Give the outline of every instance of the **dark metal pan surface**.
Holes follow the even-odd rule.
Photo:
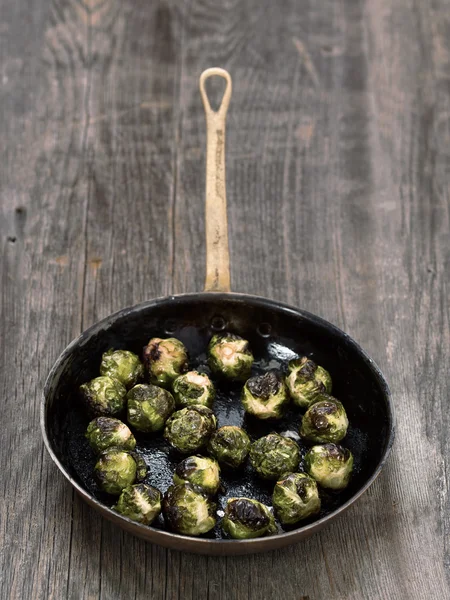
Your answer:
[[[348,335],[324,320],[309,313],[267,299],[234,293],[198,293],[156,299],[121,311],[101,321],[86,331],[63,352],[50,372],[45,388],[41,416],[44,439],[53,460],[86,501],[108,518],[134,534],[164,546],[188,551],[212,554],[240,554],[277,548],[299,540],[319,529],[353,503],[374,480],[387,458],[394,436],[392,405],[388,386],[377,366]],[[293,355],[308,355],[330,372],[333,382],[333,394],[344,403],[350,422],[348,434],[341,443],[353,452],[355,460],[354,474],[347,489],[338,493],[322,493],[323,508],[319,516],[296,527],[265,538],[241,541],[222,539],[219,526],[202,538],[176,535],[166,530],[162,517],[151,527],[140,525],[110,510],[115,499],[101,492],[92,477],[94,458],[83,436],[89,420],[78,398],[78,385],[97,376],[102,353],[111,348],[125,348],[141,354],[143,347],[152,336],[175,336],[185,344],[191,356],[191,366],[207,372],[205,349],[210,338],[217,331],[231,331],[249,340],[255,358],[254,373],[274,367],[283,369]],[[302,413],[294,408],[279,422],[261,422],[245,416],[240,401],[240,386],[216,382],[219,392],[213,408],[218,418],[218,427],[227,424],[244,425],[253,440],[274,430],[299,440],[298,429]],[[170,484],[174,467],[183,458],[173,453],[160,435],[137,435],[138,449],[150,467],[147,482],[159,488],[164,493]],[[256,478],[248,465],[240,474],[232,474],[222,471],[224,489],[219,501],[219,512],[228,497],[250,496],[270,505],[273,484],[267,484]],[[300,442],[303,453],[307,448]]]

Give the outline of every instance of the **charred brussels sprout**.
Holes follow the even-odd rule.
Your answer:
[[[239,427],[235,426],[223,426],[213,433],[208,444],[208,452],[222,464],[232,468],[237,468],[241,466],[245,460],[249,452],[251,443],[247,433]]]
[[[212,496],[216,494],[220,485],[220,469],[218,463],[212,459],[199,456],[192,456],[183,460],[176,468],[173,479],[175,484],[180,484],[187,482],[198,487],[205,493]]]
[[[127,393],[127,420],[133,427],[139,431],[146,432],[156,432],[162,430],[168,418],[175,409],[175,402],[171,394],[166,390],[150,384],[138,384]]]
[[[144,349],[144,363],[149,375],[150,384],[151,383],[165,387],[170,387],[174,379],[183,373],[187,371],[188,361],[188,357],[186,349],[182,342],[175,338],[159,339],[161,338],[152,338]]]
[[[208,375],[200,373],[196,371],[191,371],[179,376],[173,381],[173,393],[177,406],[182,407],[186,407],[192,405],[203,405],[211,408],[215,395],[215,389]]]
[[[209,408],[199,405],[194,405],[175,412],[167,421],[164,433],[164,438],[178,451],[185,454],[195,452],[206,445],[210,437],[216,428],[217,423],[216,418],[213,413]]]
[[[159,490],[147,484],[142,483],[140,484],[130,485],[124,488],[115,506],[113,506],[113,510],[133,520],[146,525],[150,525],[161,512],[161,506],[162,496]]]
[[[314,402],[318,395],[325,393],[330,394],[332,387],[332,383],[330,375],[325,369],[306,357],[302,357],[290,361],[288,365],[288,374],[286,378],[286,384],[290,395],[296,405],[303,408],[307,408]]]
[[[221,524],[224,531],[231,537],[237,539],[250,539],[272,534],[276,532],[276,527],[274,518],[267,506],[253,499],[245,498],[232,498],[228,500],[225,510],[225,514]]]
[[[136,445],[136,441],[132,433],[126,424],[117,419],[108,417],[98,417],[89,423],[88,427],[85,434],[91,447],[97,454],[110,447],[119,447],[128,450],[134,450]]]
[[[94,471],[95,476],[102,490],[113,495],[119,495],[124,488],[136,482],[140,482],[145,478],[147,471],[147,467],[143,459],[134,452],[112,447],[106,450],[101,453],[95,466]]]
[[[100,369],[100,375],[109,376],[119,381],[128,389],[132,387],[144,379],[144,369],[143,365],[136,354],[126,350],[117,350],[111,349],[103,354]]]
[[[215,509],[216,511],[216,504],[212,502],[195,487],[188,483],[170,486],[163,498],[163,512],[165,520],[173,531],[186,535],[197,536],[209,531],[215,526],[216,520]]]
[[[300,451],[298,445],[292,440],[276,433],[272,433],[255,441],[252,445],[250,451],[250,461],[253,467],[259,476],[265,479],[277,479],[288,473],[296,471],[300,460]]]
[[[315,403],[311,405],[304,415],[302,421],[300,431],[300,435],[305,439],[312,442],[337,442],[343,439],[346,435],[349,422],[343,405],[337,400],[331,396],[323,394],[318,396]]]
[[[320,510],[321,502],[318,493],[318,489],[315,480],[305,473],[291,473],[281,480],[277,482],[274,488],[272,499],[273,506],[277,516],[281,523],[285,525],[289,525],[294,524],[312,515],[317,514]]]
[[[242,403],[246,412],[255,416],[260,419],[280,419],[288,402],[287,390],[281,373],[275,370],[271,370],[262,375],[256,376],[249,379],[245,384],[242,393]]]
[[[305,456],[305,467],[310,476],[314,478],[322,487],[337,490],[343,489],[348,485],[353,467],[353,456],[349,450],[339,445],[331,443],[313,446]]]
[[[254,359],[247,341],[239,336],[232,334],[227,334],[223,335],[214,335],[210,341],[208,348],[208,359],[209,365],[214,373],[221,375],[229,379],[241,380],[245,380],[249,377]]]
[[[117,380],[108,376],[100,376],[80,386],[80,392],[83,399],[90,414],[94,416],[112,416],[120,414],[124,408],[125,404],[126,388]]]

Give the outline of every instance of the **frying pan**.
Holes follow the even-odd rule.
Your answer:
[[[206,278],[204,292],[158,298],[119,311],[88,328],[62,352],[48,375],[41,405],[41,424],[44,441],[52,460],[85,501],[104,516],[132,534],[169,548],[212,555],[237,555],[274,549],[299,541],[324,527],[352,505],[374,481],[385,463],[394,439],[393,407],[389,388],[377,365],[351,337],[327,321],[306,311],[261,297],[230,292],[230,278],[225,183],[225,122],[232,86],[230,75],[224,69],[214,68],[204,71],[200,78],[200,89],[207,120],[206,214]],[[350,422],[348,433],[342,444],[351,450],[355,459],[354,471],[349,487],[338,493],[322,493],[322,511],[316,518],[268,537],[249,540],[222,540],[219,527],[201,538],[178,535],[167,530],[161,517],[150,527],[135,522],[113,511],[111,507],[115,500],[100,491],[91,475],[95,461],[84,437],[88,419],[81,408],[77,396],[78,386],[97,375],[102,354],[110,348],[124,348],[139,353],[151,337],[175,336],[185,344],[192,358],[191,367],[207,370],[205,350],[212,333],[228,330],[249,340],[255,359],[254,374],[272,367],[284,368],[291,358],[298,355],[310,356],[330,372],[333,380],[333,394],[344,403]],[[245,416],[239,398],[239,388],[232,384],[219,384],[214,409],[220,426],[227,424],[244,425],[253,440],[274,430],[299,440],[303,455],[306,449],[298,438],[299,412],[293,410],[280,421],[271,423],[254,420]],[[171,482],[171,475],[180,457],[171,453],[161,436],[151,437],[137,433],[138,449],[149,464],[148,481],[164,493]],[[257,479],[248,467],[238,475],[223,472],[224,494],[219,501],[219,516],[228,497],[250,496],[270,505],[272,487]],[[227,83],[218,111],[212,110],[204,84],[211,76],[223,77]]]

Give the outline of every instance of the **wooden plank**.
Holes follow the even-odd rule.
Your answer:
[[[5,418],[9,441],[4,447],[15,451],[2,452],[3,471],[8,473],[6,488],[16,501],[9,517],[2,516],[5,545],[5,593],[0,597],[25,598],[90,598],[108,590],[104,562],[114,563],[104,542],[103,523],[82,504],[56,472],[43,450],[39,432],[38,407],[43,381],[53,361],[66,344],[92,322],[127,304],[170,292],[171,270],[171,204],[173,200],[172,151],[174,137],[172,127],[174,61],[166,44],[167,16],[163,6],[137,11],[118,2],[89,3],[57,2],[41,4],[29,17],[31,23],[43,19],[40,52],[24,36],[32,37],[22,21],[25,5],[10,17],[16,35],[23,26],[22,53],[36,52],[37,58],[24,73],[37,68],[42,57],[39,75],[30,79],[30,98],[22,99],[20,85],[15,94],[27,105],[22,119],[13,103],[3,126],[11,159],[4,166],[7,204],[3,241],[6,247],[2,281],[18,283],[5,287],[3,316],[7,340],[13,333],[18,355],[4,353],[5,391],[17,390],[6,405]],[[131,33],[138,22],[152,33],[143,46]],[[145,556],[145,543],[133,541],[138,546],[132,557]],[[26,407],[17,424],[17,405],[27,398]],[[13,58],[7,74],[12,79],[18,59]],[[153,569],[155,587],[166,585]],[[134,69],[120,69],[123,60]]]
[[[39,414],[40,384],[53,359],[46,351],[70,336],[70,310],[62,320],[49,302],[45,307],[45,290],[56,290],[61,282],[59,264],[42,259],[43,249],[51,244],[47,232],[50,219],[42,227],[41,214],[45,212],[46,200],[45,193],[41,193],[40,184],[46,175],[45,146],[41,118],[45,111],[38,90],[42,72],[40,62],[48,13],[47,3],[11,3],[2,1],[0,9],[1,18],[0,53],[1,76],[0,99],[0,126],[2,145],[2,160],[0,164],[0,227],[2,255],[1,266],[1,383],[3,436],[0,448],[1,492],[2,500],[0,510],[1,567],[0,596],[4,598],[51,598],[53,581],[60,579],[67,566],[63,553],[57,566],[53,562],[51,554],[55,530],[64,540],[70,537],[71,493],[63,481],[48,470],[39,433]],[[68,304],[61,301],[61,314]]]
[[[0,505],[0,598],[61,598],[248,599],[322,599],[447,598],[450,592],[449,419],[447,407],[447,363],[450,342],[448,306],[449,224],[449,112],[450,14],[446,0],[365,2],[228,0],[223,3],[98,0],[0,1],[1,133],[4,156],[0,164],[1,306],[3,421],[6,435],[0,448],[1,487],[8,502]],[[394,452],[381,477],[347,514],[305,543],[264,555],[221,558],[188,555],[151,546],[112,527],[76,498],[43,451],[38,422],[39,397],[46,374],[61,349],[84,328],[117,309],[157,295],[201,289],[204,277],[204,117],[198,90],[198,75],[209,65],[229,68],[235,82],[227,129],[228,190],[233,289],[280,299],[315,312],[344,328],[362,344],[385,371],[393,389],[399,432]]]

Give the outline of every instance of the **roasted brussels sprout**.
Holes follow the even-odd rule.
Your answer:
[[[188,370],[188,357],[186,349],[182,342],[175,338],[169,338],[165,339],[157,338],[152,338],[144,349],[144,363],[149,375],[149,382],[164,387],[170,387],[174,379]]]
[[[270,434],[255,441],[252,445],[250,451],[250,461],[253,467],[259,476],[265,479],[277,479],[288,473],[296,471],[298,467],[300,459],[300,451],[298,446],[295,441],[275,433]]]
[[[238,539],[250,539],[272,534],[276,532],[276,527],[274,518],[268,507],[261,503],[253,499],[245,498],[232,498],[227,501],[224,517],[221,524],[223,531],[233,538]]]
[[[318,395],[325,393],[330,394],[332,387],[332,383],[330,375],[326,370],[307,357],[303,357],[289,361],[288,366],[288,375],[286,378],[286,384],[290,395],[296,405],[303,408],[307,408],[314,402]]]
[[[220,428],[211,436],[208,445],[208,451],[219,463],[232,468],[237,468],[241,466],[245,460],[249,452],[251,443],[247,433],[239,427],[228,425]]]
[[[112,416],[120,414],[124,408],[125,404],[126,388],[119,381],[108,376],[100,376],[80,386],[80,393],[89,413],[93,416]]]
[[[323,394],[316,398],[316,402],[310,406],[303,417],[300,431],[300,435],[305,439],[312,442],[338,442],[344,438],[347,432],[349,422],[343,405],[337,400],[331,396]]]
[[[273,506],[276,514],[281,523],[285,525],[289,525],[294,524],[312,515],[317,514],[320,510],[321,502],[319,497],[317,485],[314,479],[305,473],[291,473],[283,479],[277,482],[274,488],[272,499]]]
[[[141,482],[145,477],[147,473],[147,467],[143,459],[133,451],[127,451],[120,448],[111,447],[105,450],[100,455],[94,469],[94,473],[98,483],[102,490],[113,495],[119,495],[124,488],[136,482]]]
[[[215,389],[208,375],[200,373],[196,371],[190,371],[174,379],[172,390],[177,406],[182,407],[186,407],[192,405],[203,405],[211,408],[215,395]]]
[[[353,456],[349,450],[339,445],[332,443],[314,446],[309,450],[305,456],[305,466],[306,470],[322,487],[336,490],[343,489],[348,485],[353,467]]]
[[[213,336],[208,345],[208,363],[213,372],[229,379],[242,380],[246,380],[250,375],[251,369],[254,359],[249,347],[248,342],[239,336],[232,334],[228,334],[222,335],[218,334]]]
[[[113,446],[122,448],[128,450],[134,450],[136,445],[136,441],[132,433],[126,424],[117,419],[108,417],[98,417],[89,423],[88,427],[85,434],[92,449],[98,454],[108,448]]]
[[[216,494],[220,485],[220,469],[218,463],[212,459],[199,456],[190,456],[177,465],[173,478],[175,485],[187,482],[201,489],[202,492],[212,496]]]
[[[144,379],[144,367],[137,355],[132,352],[125,350],[118,350],[110,349],[103,354],[100,369],[100,374],[104,376],[109,376],[119,381],[128,389],[129,389]]]
[[[175,412],[167,421],[164,433],[164,438],[178,451],[185,454],[195,452],[206,445],[210,437],[216,428],[217,422],[216,417],[210,409],[201,405],[194,405]]]
[[[216,504],[212,502],[208,497],[200,492],[199,489],[189,483],[170,486],[163,498],[163,513],[165,521],[173,531],[186,535],[197,536],[209,531],[215,526],[216,520]]]
[[[113,507],[113,510],[133,520],[150,526],[154,519],[161,513],[161,506],[162,496],[159,490],[147,484],[141,483],[140,484],[130,485],[123,489],[117,502]]]
[[[275,370],[271,370],[262,375],[256,376],[249,379],[245,384],[242,391],[242,403],[246,412],[255,416],[260,419],[279,419],[283,414],[285,408],[288,402],[287,390],[281,373]]]
[[[156,432],[162,430],[168,418],[175,409],[175,402],[171,393],[166,390],[151,384],[138,384],[129,391],[127,395],[127,420],[133,427],[139,431],[146,432]]]

